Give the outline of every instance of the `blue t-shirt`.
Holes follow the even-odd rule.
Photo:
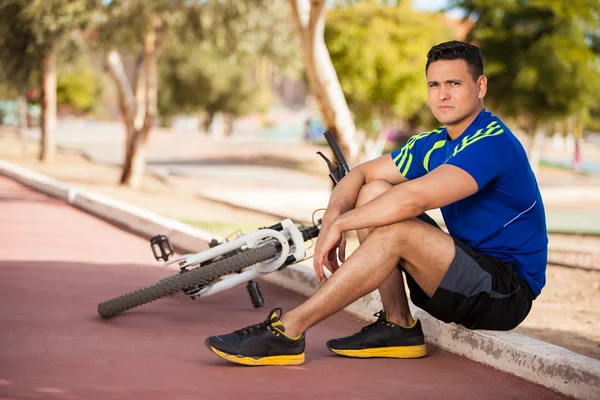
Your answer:
[[[484,109],[461,135],[452,141],[444,127],[411,137],[403,147],[390,154],[401,174],[411,180],[422,176],[443,164],[449,164],[461,168],[474,178],[478,186],[477,193],[440,209],[450,234],[465,243],[475,251],[495,257],[506,262],[513,262],[517,272],[529,285],[536,298],[545,284],[545,275],[548,253],[548,241],[544,208],[538,185],[522,145],[512,133],[499,119]]]

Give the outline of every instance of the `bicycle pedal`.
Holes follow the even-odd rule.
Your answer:
[[[258,282],[251,280],[250,282],[249,280],[246,288],[251,298],[251,301],[255,309],[256,308],[260,308],[264,306],[264,298],[260,289],[259,286]]]
[[[150,239],[151,246],[154,256],[157,261],[161,259],[168,262],[169,257],[174,254],[173,249],[167,236],[163,235],[158,235]]]

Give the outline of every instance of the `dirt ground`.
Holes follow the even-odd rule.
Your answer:
[[[38,145],[32,142],[22,145],[15,136],[0,130],[0,158],[55,178],[61,181],[140,206],[165,216],[179,219],[222,237],[241,229],[245,231],[277,222],[277,218],[264,214],[243,210],[192,196],[183,188],[195,182],[180,176],[166,183],[150,176],[146,177],[142,188],[138,190],[117,186],[120,168],[92,163],[74,151],[59,151],[56,161],[51,165],[40,164],[36,159]],[[600,271],[548,265],[547,284],[539,298],[535,301],[531,313],[516,331],[600,360]],[[596,248],[600,247],[600,237],[586,237],[585,241]]]

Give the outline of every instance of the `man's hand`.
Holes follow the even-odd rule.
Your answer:
[[[339,250],[339,258],[342,263],[345,261],[345,253],[346,241],[344,235],[339,229],[335,219],[327,223],[324,221],[316,243],[313,261],[313,264],[317,279],[319,283],[326,280],[323,267],[324,265],[332,274],[339,268],[338,257],[338,248]]]

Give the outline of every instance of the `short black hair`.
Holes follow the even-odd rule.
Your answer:
[[[427,61],[425,71],[427,72],[429,65],[433,62],[443,60],[456,60],[461,59],[466,61],[470,72],[474,80],[477,80],[483,73],[483,56],[481,51],[478,47],[465,42],[455,41],[449,41],[433,46],[427,54]]]

